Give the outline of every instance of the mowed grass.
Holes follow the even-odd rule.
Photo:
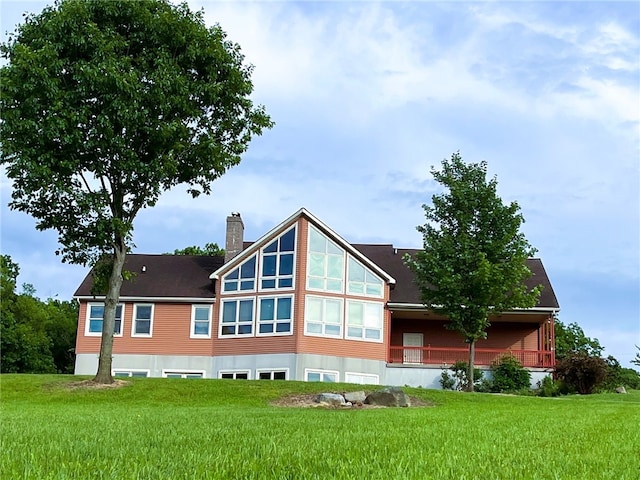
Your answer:
[[[640,479],[640,392],[634,390],[627,395],[603,394],[583,397],[543,398],[461,393],[405,388],[406,393],[434,403],[434,407],[394,409],[353,409],[349,410],[273,407],[270,402],[286,394],[358,390],[360,386],[276,381],[133,379],[129,385],[117,389],[87,390],[65,388],[65,384],[78,381],[80,377],[62,376],[0,375],[1,427],[0,479],[451,479]]]

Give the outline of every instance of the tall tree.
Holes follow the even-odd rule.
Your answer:
[[[111,372],[114,318],[122,282],[125,256],[132,246],[133,222],[141,208],[154,206],[162,192],[182,183],[193,196],[210,193],[211,183],[239,162],[252,137],[273,125],[267,113],[250,99],[252,66],[246,65],[238,45],[228,40],[219,25],[207,29],[201,12],[192,13],[186,4],[174,6],[165,0],[113,1],[87,0],[59,0],[39,14],[28,16],[10,41],[0,47],[7,64],[0,70],[0,108],[4,114],[0,127],[2,142],[1,161],[13,183],[11,208],[28,213],[37,219],[37,229],[57,229],[61,246],[59,253],[65,262],[94,265],[99,259],[109,267],[96,269],[106,273],[105,311],[98,369],[94,382],[113,383]]]
[[[414,273],[425,307],[440,311],[448,316],[450,328],[457,330],[469,345],[468,379],[469,390],[473,391],[475,346],[478,339],[486,338],[490,315],[516,308],[525,308],[535,306],[542,287],[528,289],[523,282],[532,275],[525,261],[536,252],[519,229],[524,220],[516,202],[505,205],[497,194],[497,179],[487,180],[487,162],[465,164],[458,153],[454,153],[450,160],[443,160],[441,172],[432,167],[431,172],[435,180],[446,188],[445,192],[433,195],[431,205],[423,205],[427,222],[416,229],[423,235],[423,249],[413,257],[405,256],[405,262]]]

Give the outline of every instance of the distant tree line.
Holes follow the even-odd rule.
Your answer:
[[[2,300],[0,304],[0,369],[2,373],[73,373],[75,360],[75,348],[78,311],[78,303],[71,301],[62,301],[50,298],[45,301],[38,299],[34,288],[29,284],[23,285],[22,293],[16,293],[16,283],[20,267],[7,255],[1,255],[0,260],[0,279],[1,287],[0,296]]]

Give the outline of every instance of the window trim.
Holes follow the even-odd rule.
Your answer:
[[[252,296],[234,296],[232,297],[222,298],[220,302],[219,315],[218,339],[233,338],[246,338],[255,336],[256,321],[257,299],[260,297]],[[231,323],[223,324],[224,304],[228,302],[234,302],[239,305],[239,301],[245,301],[250,299],[253,303],[252,310],[251,333],[245,334],[238,334],[238,333],[223,335],[222,330],[225,325],[229,326]],[[239,310],[236,306],[236,319],[233,325],[237,327],[239,323],[238,320]],[[242,322],[243,324],[247,324],[249,322]]]
[[[255,337],[261,337],[286,336],[294,335],[294,328],[295,296],[291,294],[284,295],[277,295],[259,296],[256,298],[255,313]],[[290,324],[290,330],[287,332],[276,332],[274,327],[274,332],[268,333],[261,333],[259,328],[262,323],[276,325],[277,321],[276,317],[277,315],[277,298],[291,298],[291,309],[289,322]],[[262,300],[266,300],[269,299],[275,299],[276,309],[274,313],[274,320],[270,321],[261,322],[260,317],[262,304]]]
[[[102,328],[100,332],[92,332],[89,330],[90,326],[90,322],[91,306],[100,306],[105,307],[104,302],[88,302],[86,307],[85,324],[85,331],[84,335],[88,337],[102,337]],[[120,333],[118,334],[114,333],[113,337],[122,337],[124,329],[125,309],[125,303],[117,303],[116,308],[121,305],[121,320]],[[104,322],[104,313],[101,321]]]
[[[212,321],[213,309],[211,304],[192,304],[191,312],[190,333],[190,339],[211,339],[213,326]],[[195,326],[196,322],[195,315],[197,308],[208,308],[208,334],[195,334]],[[200,319],[199,322],[203,322]]]
[[[345,299],[341,297],[310,295],[305,295],[304,316],[304,335],[316,337],[341,339],[344,338],[345,329]],[[323,332],[320,333],[308,331],[308,299],[317,299],[323,301],[323,314],[322,323],[321,323]],[[329,325],[340,325],[340,333],[337,335],[328,334],[324,333],[326,322],[326,308],[325,306],[327,301],[333,301],[340,304],[339,310],[340,312],[340,322],[337,324],[330,323]]]
[[[219,379],[223,379],[222,375],[225,374],[232,374],[234,375],[233,379],[231,380],[238,380],[235,376],[238,373],[242,374],[246,373],[247,375],[247,380],[251,380],[251,370],[249,369],[227,369],[225,370],[220,370],[219,369],[217,378]],[[243,380],[244,379],[239,379],[239,380]],[[228,380],[230,379],[226,379],[224,380]]]
[[[179,369],[162,369],[162,378],[168,378],[168,374],[180,374],[182,379],[186,379],[185,375],[194,374],[200,374],[202,379],[206,379],[206,371],[204,370]]]
[[[138,338],[151,338],[153,335],[153,329],[155,309],[155,304],[151,303],[134,303],[133,307],[131,327],[131,337]],[[138,307],[142,307],[151,306],[149,334],[141,334],[135,333],[136,324],[137,320],[137,315]]]
[[[285,379],[283,380],[289,380],[289,368],[263,368],[259,369],[256,369],[256,373],[255,378],[257,380],[265,380],[267,379],[262,379],[260,378],[260,374],[265,373],[271,373],[271,377],[273,377],[273,374],[277,372],[284,372],[285,374]],[[268,379],[271,380],[275,380],[272,378]]]
[[[373,343],[383,343],[384,339],[384,328],[385,314],[384,303],[357,299],[348,298],[345,303],[344,322],[344,339]],[[349,303],[375,305],[379,307],[381,312],[380,338],[378,339],[370,339],[365,337],[364,334],[365,326],[363,317],[363,336],[361,337],[350,336],[348,331],[349,325]],[[364,313],[364,306],[363,308],[363,315]]]
[[[321,378],[320,383],[340,383],[340,376],[339,371],[329,370],[324,369],[304,368],[304,381],[309,382],[311,381],[308,378],[309,373],[319,373],[323,376],[325,374],[335,374],[336,378],[335,382],[325,382]]]
[[[148,369],[140,369],[120,368],[114,368],[116,369],[112,369],[112,376],[115,377],[117,376],[117,373],[129,373],[128,378],[134,378],[133,373],[136,372],[141,373],[145,373],[146,375],[145,379],[146,378],[150,378],[150,370]],[[141,378],[143,377],[138,377]]]
[[[273,292],[294,290],[296,285],[296,265],[298,244],[297,233],[297,224],[295,223],[275,237],[273,237],[259,249],[259,260],[257,280],[257,292]],[[280,244],[280,239],[293,230],[294,232],[294,247],[292,251],[281,252],[279,249],[275,252],[264,252],[264,250],[274,242],[278,242],[278,248]],[[265,256],[276,256],[276,274],[265,278],[263,273]],[[280,259],[282,255],[289,255],[290,253],[293,257],[292,262],[292,273],[289,275],[280,275],[279,271],[281,263]],[[278,284],[281,279],[287,279],[291,277],[292,287],[279,287]],[[271,288],[261,286],[264,279],[273,279],[275,282],[275,287]]]
[[[352,383],[360,385],[380,385],[380,376],[377,374],[373,374],[358,372],[345,372],[344,378],[345,377],[344,383]],[[349,381],[348,376],[350,375],[356,375],[366,377],[372,377],[376,379],[376,383],[361,383],[353,382]]]

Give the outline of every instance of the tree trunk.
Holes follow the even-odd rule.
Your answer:
[[[113,337],[114,333],[116,308],[119,300],[120,292],[123,279],[122,272],[126,256],[126,247],[123,240],[119,239],[116,243],[114,250],[112,268],[108,285],[108,291],[105,300],[101,345],[99,357],[98,369],[93,381],[97,383],[106,384],[113,384],[112,365]]]
[[[469,342],[469,357],[467,377],[468,380],[467,391],[472,392],[474,391],[474,368],[475,346],[476,340],[474,339]]]

